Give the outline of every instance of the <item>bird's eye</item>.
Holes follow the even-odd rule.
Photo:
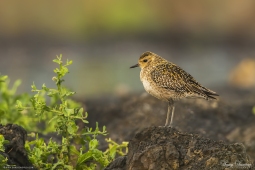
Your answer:
[[[143,62],[147,62],[149,60],[145,59],[144,58]]]

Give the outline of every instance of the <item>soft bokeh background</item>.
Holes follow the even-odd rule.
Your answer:
[[[211,88],[222,86],[235,82],[235,74],[242,71],[231,71],[244,59],[249,63],[254,61],[255,51],[255,0],[223,0],[219,1],[205,0],[159,1],[137,1],[133,0],[125,1],[110,0],[82,1],[63,1],[59,0],[49,1],[42,1],[24,0],[22,1],[0,1],[0,73],[9,76],[12,83],[17,79],[22,79],[22,84],[18,92],[29,92],[33,80],[38,87],[44,83],[51,87],[55,84],[50,79],[54,75],[52,71],[56,66],[52,61],[56,55],[63,54],[64,59],[70,59],[74,61],[70,69],[70,73],[66,78],[66,85],[75,91],[79,97],[87,97],[110,94],[122,95],[131,92],[142,91],[143,87],[139,79],[139,69],[129,69],[129,66],[136,64],[140,54],[146,51],[152,51],[177,64],[192,75],[204,85]],[[241,73],[241,84],[245,84],[242,78],[247,76]],[[254,65],[249,66],[254,70]],[[252,73],[248,69],[247,74]],[[253,80],[255,76],[250,76]]]

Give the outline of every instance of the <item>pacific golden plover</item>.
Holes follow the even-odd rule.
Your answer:
[[[201,85],[188,73],[178,66],[170,62],[154,53],[150,52],[144,52],[140,57],[137,64],[129,68],[141,67],[140,78],[146,91],[153,96],[161,100],[168,102],[168,109],[166,121],[165,126],[169,125],[169,115],[172,109],[170,124],[172,127],[175,106],[174,105],[174,101],[178,99],[192,97],[190,98],[199,97],[208,100],[213,99],[217,99],[213,96],[219,96],[215,92]]]

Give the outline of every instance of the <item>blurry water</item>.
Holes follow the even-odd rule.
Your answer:
[[[69,59],[73,60],[73,64],[70,68],[70,72],[65,81],[66,86],[77,92],[78,97],[86,97],[94,95],[109,94],[124,91],[136,92],[144,90],[139,78],[140,68],[129,69],[130,66],[136,64],[140,54],[146,51],[151,51],[160,55],[170,61],[178,65],[195,77],[200,83],[210,88],[227,84],[230,71],[242,58],[251,57],[255,56],[255,49],[237,49],[229,47],[205,46],[189,46],[177,48],[165,43],[154,43],[130,41],[118,41],[120,42],[108,43],[75,44],[61,45],[20,45],[0,47],[0,73],[4,75],[9,75],[12,84],[15,79],[22,79],[22,84],[18,92],[31,92],[30,85],[34,82],[39,87],[44,83],[50,87],[55,87],[51,79],[54,75],[53,70],[57,65],[52,62],[56,55],[63,54],[63,60]]]

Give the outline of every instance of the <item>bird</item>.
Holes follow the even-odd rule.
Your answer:
[[[217,99],[216,96],[220,96],[217,93],[203,86],[192,77],[191,75],[175,64],[166,60],[153,52],[147,51],[142,54],[139,59],[137,63],[129,68],[141,67],[140,75],[140,79],[143,85],[146,92],[155,97],[159,99],[168,103],[168,108],[165,126],[173,127],[173,121],[175,106],[175,101],[184,98],[202,98],[206,100],[213,100]],[[171,115],[170,124],[169,123],[169,117],[171,111]]]

